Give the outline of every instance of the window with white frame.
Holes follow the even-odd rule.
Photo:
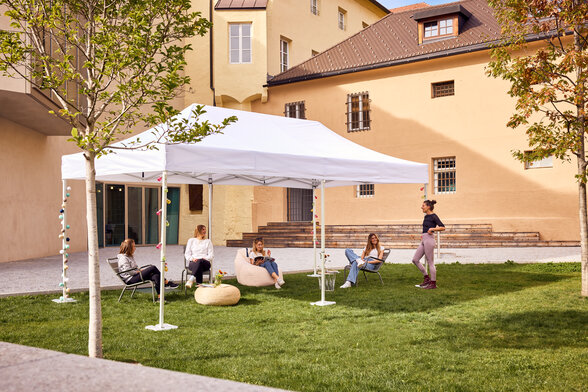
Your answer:
[[[280,72],[282,72],[286,71],[289,67],[289,40],[285,39],[286,38],[281,38],[280,41]]]
[[[374,197],[375,193],[375,185],[373,184],[361,184],[357,186],[356,197],[359,198],[367,198]]]
[[[370,101],[368,92],[361,92],[363,93],[352,94],[348,94],[347,99],[347,132],[366,130],[370,130]]]
[[[452,194],[456,192],[456,157],[447,157],[443,158],[433,158],[434,178],[434,194]]]
[[[338,10],[338,25],[339,29],[344,30],[346,29],[346,13],[347,13],[344,9],[340,8]]]
[[[544,158],[533,161],[527,162],[526,160],[525,165],[525,169],[549,168],[553,168],[553,156],[549,156]],[[525,155],[529,154],[532,152],[530,151],[525,151]]]
[[[305,103],[304,101],[300,101],[298,102],[286,103],[285,106],[284,115],[287,117],[303,119],[305,119]]]
[[[229,26],[229,55],[231,64],[251,63],[252,55],[252,51],[251,44],[252,46],[251,33],[251,23],[231,23]]]
[[[318,5],[319,0],[310,0],[310,9],[311,13],[315,15],[319,15],[319,8],[318,10],[319,3]]]
[[[427,22],[424,23],[424,38],[426,39],[438,37],[443,36],[453,35],[453,18],[444,19]]]

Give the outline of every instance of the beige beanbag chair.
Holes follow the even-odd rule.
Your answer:
[[[249,263],[249,259],[246,255],[246,249],[238,249],[235,259],[235,269],[238,282],[243,285],[257,287],[274,285],[274,281],[265,268],[253,265]],[[280,268],[279,273],[280,278],[283,278],[282,272]]]
[[[237,304],[240,298],[240,292],[238,288],[234,286],[226,284],[221,284],[216,287],[200,287],[196,289],[194,296],[197,303],[204,305],[215,305],[219,306],[226,305],[233,305]]]

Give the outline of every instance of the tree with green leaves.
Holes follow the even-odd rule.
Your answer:
[[[162,127],[156,143],[130,145],[126,148],[157,148],[157,143],[195,143],[210,134],[218,132],[237,119],[231,117],[216,125],[203,122],[174,121],[173,117],[180,112],[169,103],[191,82],[184,74],[186,52],[192,48],[184,42],[188,38],[205,35],[212,24],[197,12],[191,12],[191,0],[173,0],[159,1],[135,0],[0,0],[0,7],[11,20],[12,31],[0,31],[0,70],[11,76],[23,78],[40,90],[48,92],[60,109],[52,115],[60,116],[68,121],[72,128],[70,141],[74,142],[83,152],[86,164],[86,191],[90,304],[88,350],[91,357],[102,357],[102,324],[100,292],[95,179],[95,159],[114,151],[113,142],[141,127],[165,123],[172,127]],[[204,111],[200,107],[193,113],[196,117]]]
[[[531,152],[514,151],[514,157],[522,161],[531,162],[550,156],[569,162],[575,158],[577,165],[576,181],[578,185],[581,250],[581,296],[588,296],[588,229],[586,184],[588,177],[586,149],[586,136],[588,121],[586,114],[588,103],[587,89],[588,71],[588,1],[581,0],[489,0],[489,4],[494,8],[496,17],[501,27],[503,40],[491,50],[492,59],[487,69],[489,76],[502,78],[511,84],[509,94],[516,99],[516,111],[511,117],[507,125],[513,128],[523,128],[526,132]]]

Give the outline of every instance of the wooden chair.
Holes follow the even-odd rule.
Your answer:
[[[126,290],[132,288],[131,298],[132,298],[138,286],[143,286],[148,285],[151,287],[152,299],[155,304],[155,288],[154,283],[150,280],[144,280],[140,268],[147,267],[145,266],[141,267],[123,271],[119,271],[118,262],[118,258],[114,257],[115,258],[108,258],[107,261],[109,265],[121,281],[124,286],[118,300],[119,303],[121,299]],[[121,276],[121,274],[133,270],[137,270],[142,280],[136,283],[128,284],[125,282]]]
[[[382,259],[374,257],[371,258],[377,260],[381,261],[380,263],[376,264],[375,265],[375,269],[371,270],[365,268],[365,265],[359,268],[363,273],[364,277],[367,283],[367,277],[366,272],[369,273],[373,273],[377,274],[380,280],[382,285],[383,285],[383,281],[379,271],[381,267],[385,262],[387,258],[390,253],[390,249],[384,249]],[[349,265],[345,266],[344,271],[349,271],[352,265]]]
[[[189,264],[189,261],[185,258],[186,245],[184,245],[183,249],[184,269],[182,270],[181,279],[181,285],[183,286],[185,295],[187,295],[187,288],[185,284],[188,280],[188,276],[193,274],[192,273],[188,268]],[[208,275],[209,283],[212,284],[213,282],[213,276],[212,271],[214,270],[213,267],[213,261],[209,261],[211,265],[209,270],[203,272],[203,278],[204,280],[204,275]]]

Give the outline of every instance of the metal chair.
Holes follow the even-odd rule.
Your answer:
[[[188,280],[188,276],[193,274],[192,273],[188,267],[189,265],[189,261],[185,258],[186,245],[184,245],[183,249],[184,269],[182,270],[181,279],[181,283],[184,289],[184,292],[186,296],[187,294],[187,288],[185,284]],[[208,275],[210,285],[211,284],[213,283],[213,277],[212,273],[213,269],[213,261],[209,261],[211,265],[209,270],[203,272],[203,278],[204,280],[204,275]]]
[[[119,271],[118,262],[118,258],[108,258],[107,261],[109,265],[121,281],[124,286],[118,300],[119,303],[123,295],[126,290],[132,288],[131,298],[132,298],[138,286],[149,285],[151,288],[153,302],[155,303],[155,288],[154,283],[150,280],[144,280],[140,268],[142,268],[150,265],[147,265],[139,268],[135,268],[123,271]],[[136,283],[128,284],[125,282],[121,276],[121,274],[132,270],[137,270],[142,280]]]
[[[390,253],[390,249],[384,249],[382,258],[380,259],[381,258],[372,257],[373,259],[381,261],[380,263],[376,264],[375,263],[375,268],[373,270],[365,269],[364,266],[363,266],[359,268],[363,273],[364,277],[367,283],[367,277],[366,272],[370,273],[374,273],[377,274],[380,280],[382,285],[383,285],[383,281],[379,271],[381,267],[385,262],[387,258]],[[344,267],[344,271],[349,271],[352,265],[348,265]]]

